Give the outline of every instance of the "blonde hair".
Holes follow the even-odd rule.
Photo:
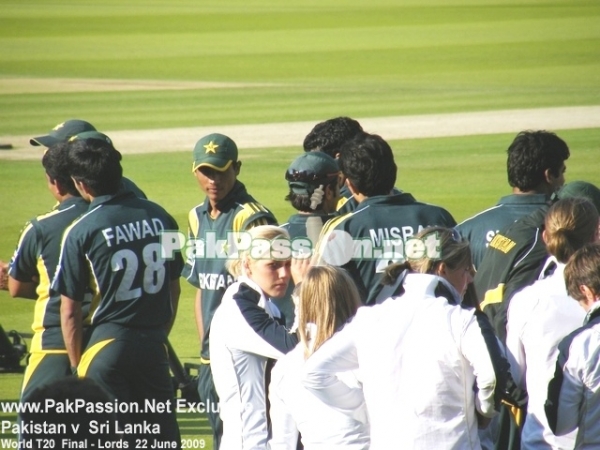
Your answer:
[[[554,256],[560,263],[566,263],[576,250],[593,241],[598,233],[599,215],[594,205],[588,199],[581,197],[573,197],[560,200],[550,207],[546,215],[544,239],[548,252]]]
[[[276,239],[284,238],[289,240],[290,236],[287,230],[273,225],[260,225],[246,231],[250,234],[251,241],[254,241],[258,239],[262,239],[271,242]],[[237,279],[243,272],[243,265],[246,261],[249,263],[255,260],[252,256],[252,251],[251,253],[252,245],[247,249],[240,251],[237,258],[227,260],[226,265],[226,269]]]
[[[437,226],[425,228],[416,235],[416,238],[425,239],[430,235],[435,233],[440,240],[439,251],[439,255],[433,257],[427,254],[418,259],[410,259],[404,262],[392,264],[385,269],[381,282],[385,285],[390,285],[394,283],[401,272],[407,269],[415,272],[431,274],[435,274],[437,269],[442,262],[451,270],[464,267],[472,267],[472,262],[471,253],[468,241],[462,238],[455,229]]]
[[[349,318],[353,317],[361,304],[359,292],[354,282],[345,270],[335,266],[324,265],[320,266],[312,266],[302,281],[300,290],[299,321],[298,331],[305,350],[305,357],[309,356],[316,350],[347,322]],[[309,322],[316,325],[316,332],[315,336],[310,336]]]

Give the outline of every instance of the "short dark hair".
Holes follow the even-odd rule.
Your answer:
[[[392,150],[387,142],[380,136],[363,132],[345,144],[342,149],[339,161],[340,168],[345,177],[350,180],[358,192],[366,196],[383,195],[388,195],[395,185],[397,169]]]
[[[61,142],[52,146],[46,150],[42,158],[42,164],[46,173],[51,180],[51,181],[60,183],[61,187],[74,196],[80,196],[71,177],[69,169],[68,154],[68,144],[65,142]]]
[[[94,191],[95,196],[106,195],[113,195],[118,191],[121,185],[122,172],[122,168],[120,163],[121,155],[111,144],[99,139],[87,139],[83,140],[76,140],[69,143],[68,156],[69,168],[71,175],[76,181],[85,183]]]
[[[305,152],[314,151],[321,151],[333,157],[340,152],[343,144],[358,134],[363,131],[362,127],[359,122],[349,117],[337,117],[318,123],[309,133],[305,138],[303,142],[303,147]]]
[[[508,181],[511,187],[515,187],[523,191],[529,191],[533,190],[545,181],[545,170],[549,169],[553,176],[558,177],[564,161],[568,159],[570,155],[569,149],[566,143],[554,133],[542,130],[540,131],[521,131],[515,138],[507,150],[508,155],[507,166]]]
[[[564,274],[567,290],[570,296],[579,301],[585,300],[584,294],[580,291],[579,287],[583,285],[588,287],[595,295],[600,295],[600,243],[593,243],[587,244],[575,252],[569,260],[565,267]]]

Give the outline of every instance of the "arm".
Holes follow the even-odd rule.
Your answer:
[[[476,412],[485,417],[491,418],[496,414],[503,394],[509,369],[508,363],[502,356],[497,340],[493,333],[485,315],[481,312],[479,318],[475,313],[465,325],[460,343],[460,348],[463,355],[472,367],[476,385],[475,404]]]
[[[81,358],[83,334],[82,313],[81,303],[74,300],[62,294],[60,311],[61,315],[61,326],[66,348],[68,353],[71,366],[76,367],[79,363]]]
[[[3,288],[8,290],[11,296],[36,300],[38,297],[36,290],[39,284],[39,275],[36,264],[37,264],[38,240],[38,232],[31,221],[25,228],[20,236],[17,248],[12,258],[10,265],[0,260],[0,276],[5,279],[7,285]]]
[[[509,306],[507,316],[507,330],[506,345],[508,353],[510,357],[511,365],[511,371],[517,385],[523,389],[526,387],[526,358],[524,346],[521,337],[523,326],[522,320],[523,316],[523,311],[519,307],[521,302],[526,299],[517,294]]]
[[[567,337],[560,345],[555,374],[548,386],[548,393],[545,405],[545,411],[549,426],[555,435],[564,435],[576,429],[580,423],[581,417],[581,405],[584,400],[584,391],[585,387],[580,377],[576,374],[581,370],[578,370],[574,361],[570,361],[569,352],[570,337]]]
[[[364,397],[361,389],[351,387],[337,378],[336,373],[358,369],[359,365],[356,347],[354,341],[354,333],[359,332],[356,322],[356,318],[341,330],[335,334],[307,359],[302,370],[302,384],[318,398],[326,404],[337,409],[348,411],[354,411],[364,403]]]
[[[8,264],[0,259],[0,290],[5,290],[9,289],[8,284]],[[13,296],[14,297],[15,296],[11,294],[11,296]]]
[[[269,387],[269,396],[270,408],[269,413],[271,420],[272,436],[269,442],[269,450],[296,450],[299,433],[295,422],[280,394],[278,385],[281,380],[281,375],[278,370],[281,368],[276,365],[272,373],[272,380]]]
[[[290,334],[286,328],[278,323],[262,308],[258,304],[261,295],[253,289],[242,283],[233,298],[245,322],[251,329],[252,333],[237,333],[238,338],[236,342],[232,343],[237,349],[265,356],[270,358],[279,359],[282,355],[287,353],[294,348],[298,343],[298,337],[294,334]]]
[[[38,298],[36,290],[39,283],[32,281],[27,282],[25,281],[20,281],[10,276],[8,278],[8,291],[12,297],[17,297],[29,299],[33,299],[34,300]]]
[[[169,334],[172,328],[176,318],[181,290],[179,278],[171,280],[169,286],[169,290],[171,302],[172,309],[173,313],[172,314],[172,318],[167,325],[167,335]]]
[[[202,347],[202,343],[204,335],[203,321],[202,310],[202,294],[200,289],[197,289],[195,299],[194,309],[196,325],[197,329],[199,340]]]

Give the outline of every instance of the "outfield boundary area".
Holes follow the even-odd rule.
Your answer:
[[[357,118],[366,131],[378,134],[387,140],[448,137],[508,133],[514,133],[528,129],[542,129],[553,131],[572,129],[600,128],[600,106],[573,106],[530,109],[519,109],[473,112],[366,118]],[[111,137],[117,149],[124,154],[154,153],[184,151],[191,151],[196,141],[203,136],[215,132],[225,134],[234,139],[241,150],[248,148],[301,147],[305,136],[319,120],[312,121],[263,124],[224,125],[146,130],[123,130],[117,131],[101,130]],[[40,148],[29,146],[29,140],[33,136],[0,136],[0,143],[11,143],[14,149],[0,151],[0,159],[11,160],[25,160],[40,159]],[[37,135],[44,134],[43,129]]]

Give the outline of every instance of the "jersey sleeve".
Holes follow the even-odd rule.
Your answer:
[[[170,271],[170,281],[174,281],[180,277],[184,268],[184,263],[183,259],[182,252],[176,251],[173,258],[167,261]],[[169,221],[169,225],[168,227],[169,231],[179,231],[179,227],[176,221],[173,217],[169,215],[168,217]]]
[[[90,280],[90,271],[88,262],[85,255],[82,241],[73,231],[73,225],[64,232],[61,248],[59,261],[52,285],[51,290],[61,295],[64,295],[76,301],[83,301],[89,286]]]
[[[475,377],[477,389],[475,400],[478,412],[486,417],[493,417],[499,408],[501,398],[504,390],[501,381],[504,377],[502,373],[503,369],[499,367],[498,360],[501,356],[496,341],[490,326],[489,330],[474,313],[467,323],[463,331],[460,347],[461,352],[473,369]],[[486,316],[481,315],[480,319]],[[504,366],[504,370],[509,369]]]
[[[200,285],[197,272],[195,269],[196,259],[193,252],[189,250],[185,262],[181,271],[181,276],[187,280],[192,285],[199,289]],[[191,241],[198,238],[200,231],[200,222],[195,208],[188,213],[188,240]]]
[[[525,348],[522,340],[522,336],[524,324],[525,312],[524,308],[526,300],[526,296],[529,291],[528,289],[517,294],[511,302],[508,309],[507,318],[507,325],[506,344],[507,350],[511,358],[511,369],[516,382],[521,388],[525,388],[525,380],[527,367],[526,362]]]
[[[270,408],[269,413],[271,420],[272,437],[269,441],[269,450],[296,450],[299,433],[295,422],[290,412],[281,395],[281,391],[280,384],[283,377],[282,368],[278,362],[275,366],[272,372],[271,382],[269,388],[269,396]]]
[[[32,281],[32,277],[37,276],[38,272],[36,264],[38,249],[38,243],[37,234],[33,222],[29,222],[22,231],[16,248],[10,262],[8,274],[17,281],[24,282],[28,282]]]
[[[307,359],[302,370],[302,382],[305,388],[326,404],[339,410],[350,412],[357,410],[364,402],[364,397],[362,389],[350,386],[342,381],[335,375],[339,372],[344,372],[358,369],[358,356],[354,338],[357,317],[341,330],[337,332]]]
[[[246,336],[238,335],[242,338],[233,344],[237,349],[277,359],[295,348],[298,343],[298,338],[296,334],[290,334],[286,328],[274,319],[262,308],[258,305],[259,297],[258,293],[243,283],[242,282],[238,291],[232,296],[244,320],[253,332]]]
[[[545,405],[546,416],[550,427],[554,434],[558,436],[566,434],[576,429],[581,419],[582,407],[586,388],[580,375],[581,369],[583,362],[576,357],[570,354],[570,349],[573,338],[573,334],[565,338],[559,345],[559,354],[558,354],[555,374],[548,386],[548,393]]]

